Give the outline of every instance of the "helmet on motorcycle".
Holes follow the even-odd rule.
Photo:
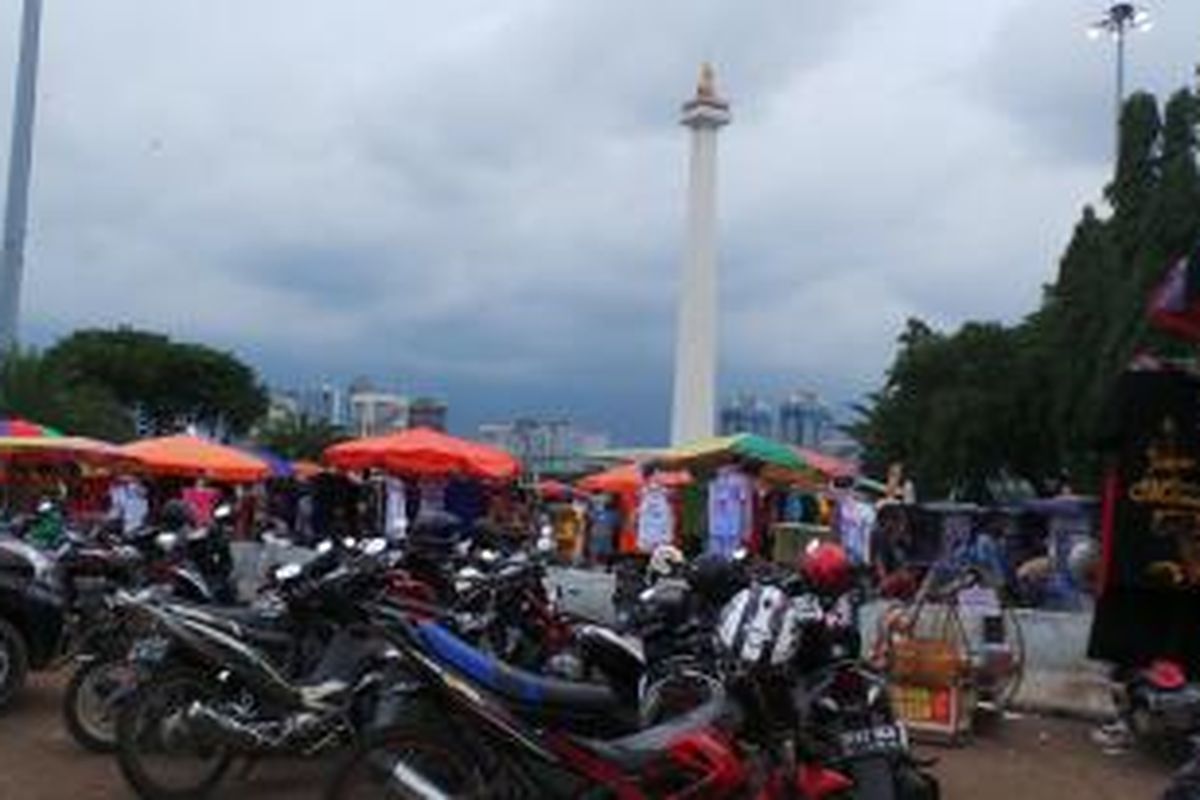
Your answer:
[[[712,552],[700,556],[693,561],[688,574],[688,583],[698,596],[717,607],[729,601],[737,591],[745,585],[744,570],[740,564],[736,564],[720,555]]]
[[[1159,689],[1166,690],[1174,690],[1183,687],[1187,681],[1186,675],[1181,665],[1176,661],[1165,659],[1159,659],[1152,662],[1150,666],[1143,670],[1142,675],[1150,684]]]
[[[742,590],[722,609],[717,630],[717,638],[724,650],[744,666],[751,668],[779,666],[790,661],[799,649],[805,610],[802,603],[794,600],[776,586],[757,584]]]
[[[173,531],[178,531],[195,526],[195,518],[190,506],[182,500],[174,499],[164,504],[159,516],[159,523],[162,528]]]
[[[799,567],[801,573],[813,589],[824,594],[840,594],[849,589],[852,583],[852,566],[845,550],[839,545],[831,543],[820,543],[807,549],[801,559]]]
[[[412,551],[427,555],[447,555],[451,552],[463,533],[463,524],[461,518],[449,512],[433,511],[420,513],[408,529],[408,543]]]
[[[669,577],[673,575],[684,565],[685,561],[683,554],[679,549],[671,545],[659,545],[652,553],[648,564],[647,571],[650,576],[656,578]]]

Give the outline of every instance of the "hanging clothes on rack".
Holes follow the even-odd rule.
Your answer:
[[[637,518],[637,548],[642,552],[651,552],[658,546],[673,543],[675,515],[667,488],[656,483],[651,479],[642,489]]]
[[[709,486],[709,534],[707,551],[727,557],[743,544],[752,524],[754,495],[753,484],[749,477],[734,467],[722,467]]]

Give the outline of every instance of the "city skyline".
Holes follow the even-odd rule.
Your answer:
[[[794,4],[596,3],[560,8],[519,0],[502,8],[476,1],[409,11],[379,0],[345,6],[276,0],[258,3],[59,0],[46,6],[23,315],[27,344],[41,345],[76,327],[128,323],[236,351],[275,385],[311,383],[328,374],[401,374],[455,403],[455,426],[559,408],[630,442],[663,443],[668,437],[676,270],[683,239],[684,142],[673,113],[700,60],[718,64],[723,90],[738,100],[739,119],[722,140],[722,372],[718,397],[744,385],[778,393],[802,380],[841,405],[877,389],[905,319],[915,315],[941,327],[973,318],[1013,320],[1035,305],[1084,202],[1096,202],[1111,165],[1111,52],[1082,35],[1099,5],[1075,0],[1030,13],[1019,0],[901,3],[854,0],[831,9],[818,30]],[[1165,93],[1191,82],[1200,6],[1156,6],[1157,28],[1129,45],[1127,87]],[[16,36],[0,36],[0,107],[10,109]],[[0,31],[16,32],[19,3],[0,6]],[[947,26],[956,37],[922,35]]]

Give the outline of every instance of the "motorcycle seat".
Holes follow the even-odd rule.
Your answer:
[[[620,738],[604,740],[581,737],[574,737],[574,741],[606,760],[620,765],[628,771],[641,771],[657,758],[661,757],[675,740],[687,733],[716,726],[732,715],[733,710],[726,698],[720,696],[663,723]]]
[[[607,686],[550,678],[517,668],[479,650],[436,623],[424,622],[417,625],[417,631],[423,643],[434,656],[452,666],[455,670],[511,702],[521,705],[591,714],[612,712],[621,707],[619,699]]]

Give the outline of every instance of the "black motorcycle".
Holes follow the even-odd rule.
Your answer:
[[[77,664],[64,694],[62,708],[66,728],[79,745],[94,752],[111,752],[116,745],[115,706],[135,688],[136,674],[128,659],[130,646],[141,633],[137,619],[113,601],[116,591],[152,586],[180,601],[203,605],[230,601],[231,558],[227,536],[218,531],[182,529],[145,528],[125,534],[103,528],[92,537],[72,537],[57,555],[57,571],[61,576],[73,630],[80,631],[68,652]]]
[[[202,798],[217,786],[235,758],[255,759],[276,755],[315,755],[345,743],[366,723],[365,710],[379,703],[365,697],[379,685],[375,670],[387,660],[377,641],[361,634],[357,600],[382,590],[381,571],[368,555],[330,549],[303,567],[283,568],[274,608],[233,609],[197,606],[148,597],[126,598],[126,605],[152,628],[153,634],[135,643],[131,658],[139,673],[137,692],[119,707],[117,722],[117,758],[123,774],[141,798]]]

